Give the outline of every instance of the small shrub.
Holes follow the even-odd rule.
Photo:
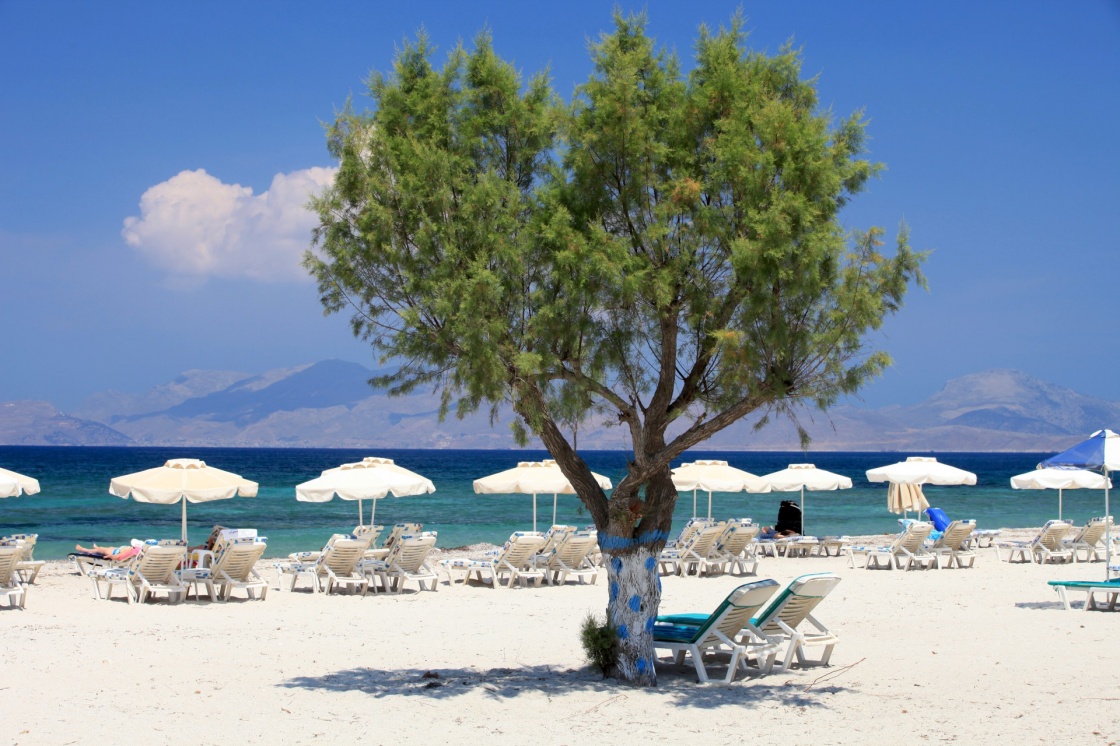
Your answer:
[[[608,677],[615,668],[618,654],[618,637],[616,628],[604,619],[602,623],[596,615],[589,613],[582,624],[580,636],[582,645],[588,661],[601,671],[604,678]]]

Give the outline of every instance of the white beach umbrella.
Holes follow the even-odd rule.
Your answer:
[[[410,496],[433,493],[436,487],[429,479],[396,464],[390,458],[366,457],[361,462],[349,463],[322,472],[321,476],[296,486],[296,499],[305,502],[328,502],[336,495],[345,500],[357,500],[359,509],[359,525],[363,525],[363,515],[362,501],[366,499],[373,501],[369,525],[373,524],[377,500],[392,495],[396,497]]]
[[[699,460],[689,463],[685,463],[672,470],[672,481],[678,490],[693,490],[694,504],[693,517],[697,516],[697,490],[705,490],[708,494],[708,518],[711,518],[713,492],[736,492],[765,493],[770,491],[770,486],[762,478],[740,469],[729,466],[727,461],[719,460]]]
[[[976,474],[937,461],[935,457],[922,457],[912,456],[902,462],[867,470],[866,475],[869,482],[888,482],[892,484],[888,492],[888,509],[895,513],[901,512],[905,513],[912,509],[919,512],[929,506],[920,489],[920,485],[976,485]],[[905,490],[894,485],[919,486],[916,495],[913,489]]]
[[[16,497],[22,494],[32,495],[41,491],[37,480],[0,467],[0,498]]]
[[[812,464],[792,464],[786,469],[766,475],[762,479],[766,481],[773,491],[785,492],[800,491],[801,495],[800,505],[802,517],[802,533],[804,534],[805,521],[804,496],[805,490],[816,491],[833,491],[839,489],[847,489],[852,487],[852,480],[848,477],[817,468]]]
[[[163,466],[111,479],[109,494],[146,503],[171,504],[182,501],[182,540],[187,541],[187,502],[197,503],[231,498],[235,496],[253,497],[257,494],[258,484],[232,473],[208,466],[203,461],[196,459],[170,459]]]
[[[537,494],[554,494],[553,524],[556,520],[557,494],[575,494],[575,490],[553,459],[537,462],[519,462],[516,467],[473,481],[475,494],[531,494],[533,498],[533,519],[534,531],[537,531]],[[612,483],[608,478],[593,472],[592,476],[602,489],[612,489]]]
[[[1102,474],[1081,469],[1043,468],[1015,476],[1010,479],[1011,486],[1015,489],[1057,489],[1059,497],[1059,507],[1058,519],[1062,520],[1062,494],[1064,489],[1105,489],[1106,486],[1111,487],[1111,481]]]

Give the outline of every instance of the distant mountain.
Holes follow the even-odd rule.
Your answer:
[[[236,382],[222,390],[188,399],[166,409],[125,417],[125,422],[152,417],[167,417],[177,421],[198,418],[214,422],[231,422],[241,428],[260,422],[277,413],[304,410],[327,409],[338,406],[353,407],[373,393],[368,382],[373,373],[359,364],[330,360],[291,370],[287,375],[270,380],[265,376],[254,376]]]
[[[131,438],[101,423],[70,416],[58,411],[47,402],[30,401],[0,402],[0,445],[47,445],[60,446],[83,445],[134,445]]]
[[[155,387],[141,394],[131,394],[112,390],[95,394],[87,398],[74,412],[76,416],[108,423],[134,414],[159,410],[172,407],[190,399],[223,390],[237,382],[252,377],[247,372],[191,370],[183,373],[167,384]]]
[[[493,427],[486,412],[438,422],[439,397],[429,390],[398,398],[370,387],[368,381],[378,373],[358,364],[331,360],[253,375],[229,371],[188,371],[169,383],[140,394],[106,392],[91,397],[70,417],[43,403],[18,402],[0,405],[0,443],[409,448],[513,448],[508,408]],[[812,437],[812,450],[911,451],[1057,451],[1100,427],[1120,427],[1120,403],[1089,397],[1012,370],[989,370],[949,381],[942,390],[916,405],[869,409],[842,405],[826,413],[806,411],[799,418]],[[756,432],[757,418],[745,419],[720,433],[702,447],[713,450],[799,450],[795,426],[780,417]],[[630,435],[608,419],[584,423],[577,436],[580,448],[627,448]]]
[[[949,381],[942,390],[917,405],[866,409],[850,406],[840,406],[827,413],[807,413],[804,424],[812,439],[813,450],[1008,451],[1036,451],[1061,450],[1101,427],[1120,427],[1120,403],[1091,397],[1039,380],[1019,371],[998,369],[972,374]],[[751,432],[752,420],[746,420],[729,428],[713,438],[712,447],[772,449],[796,448],[796,430],[789,422],[776,421],[758,432]]]

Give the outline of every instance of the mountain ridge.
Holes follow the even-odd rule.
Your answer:
[[[394,398],[368,384],[380,372],[352,362],[329,360],[254,374],[231,371],[188,370],[170,382],[137,394],[110,391],[94,394],[68,415],[43,402],[0,403],[0,444],[405,448],[514,448],[508,407],[500,409],[499,421],[492,425],[488,411],[438,422],[439,396],[430,390]],[[922,402],[871,409],[844,403],[827,412],[803,411],[798,416],[817,451],[1058,451],[1095,430],[1120,424],[1120,402],[1090,397],[1010,369],[992,369],[954,378]],[[800,450],[796,426],[778,418],[759,431],[753,430],[762,413],[733,424],[702,445],[705,450]],[[629,448],[629,434],[615,423],[601,417],[582,423],[577,437],[581,448]]]

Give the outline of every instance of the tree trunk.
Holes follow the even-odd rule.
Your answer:
[[[600,545],[607,561],[609,595],[606,619],[617,629],[619,646],[615,677],[642,686],[656,686],[652,630],[660,606],[661,586],[657,559],[667,540],[676,493],[668,466],[651,477],[645,484],[645,500],[638,500],[635,493],[625,488],[616,490],[611,499],[610,528],[604,537],[601,531]]]
[[[604,547],[607,568],[609,595],[607,618],[617,631],[619,648],[615,676],[640,686],[656,686],[652,629],[660,605],[661,585],[657,567],[658,553],[647,546],[639,546],[613,552]]]

